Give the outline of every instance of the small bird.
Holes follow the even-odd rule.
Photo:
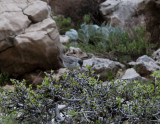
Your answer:
[[[64,55],[60,49],[59,48],[58,46],[57,48],[60,54],[59,58],[62,62],[64,66],[65,67],[71,70],[74,69],[78,68],[76,67],[81,67],[82,69],[83,62],[84,61],[79,58],[77,58],[72,56],[68,56]]]

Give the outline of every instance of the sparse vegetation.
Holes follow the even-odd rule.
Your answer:
[[[132,30],[132,34],[134,34],[135,35],[131,37],[130,34],[121,28],[117,27],[113,27],[108,25],[103,25],[101,26],[89,24],[82,24],[81,27],[76,33],[71,30],[71,31],[66,32],[66,36],[67,34],[71,39],[75,40],[75,39],[71,38],[76,35],[77,35],[78,38],[76,40],[81,41],[79,43],[75,42],[73,42],[67,45],[68,46],[72,46],[79,47],[86,51],[87,52],[98,53],[111,52],[109,53],[119,57],[118,60],[124,59],[122,58],[129,59],[134,59],[144,54],[149,54],[153,45],[148,43],[145,37],[146,32],[145,27],[141,26],[142,27],[138,28]]]
[[[72,71],[64,74],[62,80],[58,80],[53,78],[53,73],[48,73],[44,79],[42,85],[37,86],[37,90],[33,91],[31,85],[28,89],[25,85],[25,81],[20,82],[16,80],[11,80],[14,84],[15,88],[14,92],[2,89],[0,91],[1,96],[0,99],[0,110],[4,116],[8,117],[8,115],[13,114],[16,116],[16,120],[20,123],[24,122],[29,123],[34,123],[39,124],[50,123],[54,117],[57,124],[63,124],[78,123],[82,124],[87,123],[107,124],[112,123],[120,123],[127,122],[136,124],[137,123],[159,123],[160,116],[159,112],[160,108],[160,71],[153,73],[152,76],[156,79],[152,82],[146,82],[132,81],[128,82],[120,80],[117,81],[113,80],[105,85],[103,85],[103,82],[95,78],[93,73],[90,67],[88,71],[82,70]],[[59,109],[58,105],[66,105],[63,107]]]
[[[58,28],[60,34],[65,34],[66,31],[70,30],[73,26],[71,22],[72,22],[70,17],[65,18],[63,15],[57,15],[59,16],[55,16],[54,19],[56,22],[56,24]]]

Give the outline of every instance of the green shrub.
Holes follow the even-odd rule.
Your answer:
[[[54,19],[58,28],[60,34],[66,34],[64,33],[69,30],[74,26],[70,23],[72,23],[71,19],[72,18],[68,17],[67,18],[62,15],[57,15],[59,16],[54,17]]]
[[[153,45],[148,43],[145,37],[146,30],[145,29],[143,26],[132,30],[132,34],[134,34],[135,35],[131,37],[129,33],[125,31],[121,28],[117,27],[113,27],[108,25],[102,25],[101,27],[97,25],[92,25],[82,24],[80,29],[76,32],[78,34],[78,35],[76,40],[81,41],[79,44],[74,44],[76,47],[76,45],[84,50],[87,50],[87,52],[96,52],[94,53],[100,52],[98,53],[110,52],[114,55],[118,56],[119,57],[127,56],[131,56],[131,58],[135,58],[141,55],[145,54],[149,54],[150,51],[153,46]],[[70,31],[66,32],[66,34],[72,39],[71,34],[72,34],[76,35],[75,32]],[[70,44],[67,46],[73,45],[73,44],[74,43]]]
[[[14,84],[15,88],[14,92],[6,90],[1,89],[0,92],[1,95],[0,100],[0,111],[7,117],[12,114],[16,115],[15,119],[20,123],[24,122],[29,123],[43,124],[44,123],[50,123],[53,118],[55,118],[55,122],[63,124],[78,123],[84,124],[85,123],[99,123],[101,124],[129,122],[137,124],[138,123],[159,123],[160,115],[159,111],[160,107],[160,71],[154,73],[152,76],[156,78],[154,82],[148,82],[130,81],[130,82],[119,80],[114,80],[104,85],[102,81],[100,81],[94,77],[93,73],[90,67],[88,71],[84,70],[80,70],[69,72],[63,75],[62,80],[58,80],[53,78],[53,74],[47,74],[43,81],[42,85],[37,86],[37,90],[33,91],[31,86],[27,89],[25,85],[25,81],[20,82],[16,80],[11,80]],[[66,106],[58,109],[58,105],[64,105]],[[59,114],[62,113],[63,117]]]

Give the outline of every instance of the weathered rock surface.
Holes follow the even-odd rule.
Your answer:
[[[70,47],[67,53],[65,54],[68,56],[73,56],[79,58],[87,58],[88,57],[86,53],[81,50],[80,48]]]
[[[54,78],[59,79],[61,79],[64,73],[68,72],[69,70],[66,68],[61,68],[55,72]]]
[[[88,65],[92,67],[95,72],[95,74],[99,74],[100,75],[100,79],[104,81],[108,79],[106,79],[107,77],[106,78],[107,73],[113,72],[112,73],[112,74],[116,74],[117,72],[120,68],[124,68],[125,66],[122,64],[118,62],[107,59],[97,58],[93,58],[85,60],[84,59],[84,64],[83,64],[84,66]]]
[[[152,58],[157,61],[160,62],[160,49],[159,49],[152,54]]]
[[[144,81],[147,80],[139,75],[141,74],[139,74],[134,70],[136,69],[130,68],[128,69],[127,69],[121,79],[124,80],[139,80]]]
[[[63,44],[69,43],[70,41],[70,40],[69,36],[65,35],[60,35],[60,42]]]
[[[0,71],[2,72],[6,72],[11,76],[12,76],[16,77],[22,75],[27,72],[30,72],[37,68],[42,69],[56,69],[60,67],[59,60],[57,59],[58,53],[57,46],[62,47],[62,45],[59,40],[59,34],[56,25],[55,21],[52,20],[49,15],[50,11],[48,8],[46,3],[39,0],[1,0],[0,3],[0,59]]]
[[[117,25],[122,27],[135,25],[137,26],[143,24],[144,24],[144,17],[140,15],[138,16],[136,16],[137,6],[138,8],[139,3],[140,3],[144,0],[126,0],[128,1],[124,0],[107,0],[100,5],[100,9],[107,22],[109,22],[113,25]]]
[[[151,33],[150,37],[147,38],[154,43],[156,43],[156,42],[160,44],[160,25],[159,21],[160,15],[160,4],[159,0],[119,0],[107,0],[101,4],[100,7],[101,12],[106,21],[115,26],[120,26],[124,28],[130,29],[136,27],[140,27],[138,26],[143,25],[147,27],[147,31]]]
[[[160,70],[160,67],[155,60],[154,60],[150,57],[146,56],[148,55],[144,55],[140,57],[135,61],[137,62],[132,62],[132,65],[134,65],[136,69],[137,73],[138,71],[140,75],[147,76],[154,72],[158,70]]]
[[[45,19],[49,16],[48,13],[49,15],[48,7],[47,3],[45,3],[41,1],[37,1],[35,5],[35,3],[30,3],[29,6],[27,6],[24,10],[24,14],[28,16],[28,18],[32,20],[34,22],[39,22]],[[42,9],[39,9],[40,8]]]

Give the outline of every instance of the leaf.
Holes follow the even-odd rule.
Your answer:
[[[77,40],[78,38],[78,34],[76,30],[72,29],[71,29],[64,34],[68,36],[73,40]]]
[[[68,113],[70,116],[74,116],[78,114],[73,110],[72,110]]]

